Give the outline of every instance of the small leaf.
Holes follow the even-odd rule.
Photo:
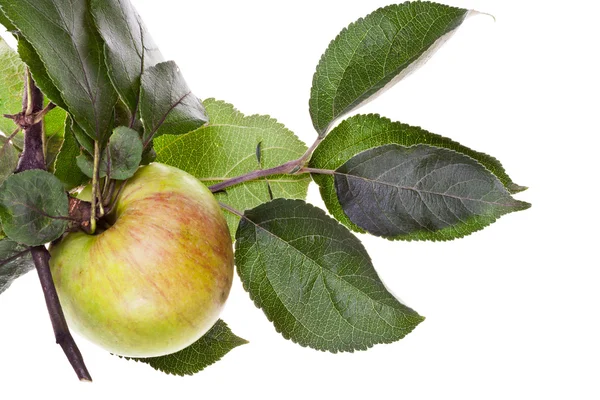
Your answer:
[[[314,126],[320,136],[325,135],[333,122],[341,116],[351,111],[377,92],[398,81],[414,68],[446,39],[463,21],[467,14],[467,10],[434,3],[418,1],[392,5],[379,9],[349,25],[332,41],[320,60],[313,78],[310,101],[310,112]]]
[[[91,5],[92,14],[99,32],[105,42],[105,53],[109,76],[119,94],[131,113],[136,113],[140,94],[140,77],[143,70],[163,61],[163,57],[152,39],[143,22],[129,0],[92,0]]]
[[[335,184],[338,197],[344,211],[351,221],[371,234],[392,239],[448,240],[464,236],[484,228],[504,214],[529,208],[530,204],[513,199],[498,179],[477,161],[455,151],[424,145],[409,147],[391,144],[365,151],[355,156],[335,171]]]
[[[0,130],[7,136],[11,135],[17,126],[11,119],[5,118],[1,114],[16,114],[22,110],[23,90],[24,85],[25,67],[16,52],[0,37]]]
[[[155,369],[169,374],[182,376],[195,374],[218,361],[231,350],[241,345],[249,343],[245,340],[236,336],[222,320],[218,320],[212,328],[203,336],[197,341],[188,347],[178,352],[166,356],[146,358],[134,358],[134,360],[148,364]]]
[[[526,189],[514,183],[498,160],[486,154],[475,151],[440,135],[434,134],[418,127],[411,126],[397,122],[393,122],[386,118],[371,114],[372,115],[356,115],[345,120],[335,127],[320,144],[312,155],[309,166],[313,168],[329,170],[335,170],[359,153],[366,150],[388,144],[397,144],[407,146],[421,144],[450,149],[466,155],[476,160],[496,176],[512,194],[516,192]],[[339,221],[354,231],[363,232],[359,227],[352,223],[343,211],[337,197],[333,175],[313,174],[313,178],[320,188],[321,195],[329,212]]]
[[[40,170],[29,170],[10,176],[0,187],[0,218],[5,234],[13,241],[30,246],[42,245],[60,237],[67,227],[68,209],[68,202],[67,195],[60,180],[50,173]]]
[[[0,294],[7,290],[14,281],[34,268],[34,265],[28,247],[19,244],[13,241],[6,239],[1,239],[1,233],[0,235]]]
[[[103,46],[90,15],[88,1],[52,0],[37,0],[33,2],[18,0],[0,0],[0,5],[4,13],[25,39],[35,50],[46,69],[47,74],[58,90],[69,112],[87,135],[102,142],[106,140],[110,132],[113,107],[117,99],[116,93],[108,77],[103,56]]]
[[[163,136],[155,141],[157,161],[177,167],[195,176],[208,186],[253,171],[257,169],[256,153],[257,145],[261,143],[261,164],[264,169],[273,168],[303,155],[308,149],[297,137],[282,124],[267,116],[256,115],[246,116],[238,111],[230,104],[220,101],[210,99],[204,101],[210,120],[208,124],[188,134],[179,136]],[[311,177],[304,175],[278,175],[269,177],[268,183],[264,180],[253,181],[226,188],[224,192],[216,194],[218,200],[234,208],[241,210],[249,209],[270,200],[269,184],[274,197],[296,198],[305,199]],[[230,213],[224,213],[233,237],[239,221],[238,217]]]
[[[121,126],[115,129],[107,147],[102,153],[99,168],[99,177],[103,178],[110,172],[110,179],[123,180],[130,178],[136,171],[140,164],[142,158],[143,146],[138,132],[129,128]],[[77,165],[84,174],[91,178],[93,174],[93,160],[88,154],[82,154],[78,156],[76,161]]]
[[[379,278],[366,251],[358,239],[342,226],[319,209],[299,200],[277,199],[246,212],[237,230],[235,258],[238,273],[244,286],[257,306],[262,309],[284,337],[302,345],[329,352],[364,350],[378,343],[389,343],[399,340],[412,331],[423,319],[413,310],[400,303],[386,288]]]
[[[208,121],[204,107],[198,99],[189,88],[176,64],[172,60],[158,64],[145,70],[141,77],[141,87],[140,110],[145,132],[144,143],[164,134],[177,135],[186,133],[198,128]]]
[[[81,185],[90,179],[84,175],[79,168],[76,168],[76,159],[81,153],[81,149],[74,135],[74,124],[71,118],[67,116],[65,128],[64,140],[55,160],[53,169],[54,175],[64,184],[66,191]]]

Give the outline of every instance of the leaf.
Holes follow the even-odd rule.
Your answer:
[[[13,241],[6,239],[0,239],[0,294],[7,290],[14,281],[34,268],[34,265],[28,247],[19,244]]]
[[[20,33],[33,47],[46,68],[47,74],[58,90],[68,110],[87,135],[102,142],[106,140],[112,127],[110,123],[117,96],[108,77],[103,57],[102,43],[95,29],[89,10],[88,1],[48,0],[25,1],[20,0],[0,0],[0,5],[7,18],[18,28]]]
[[[302,201],[277,199],[246,212],[237,232],[235,258],[238,273],[244,286],[257,306],[263,310],[268,318],[285,337],[301,345],[330,352],[364,350],[378,343],[389,343],[399,340],[409,333],[424,319],[413,310],[400,303],[386,288],[379,278],[366,251],[358,239],[342,226],[319,209]]]
[[[0,37],[0,130],[7,136],[11,135],[18,126],[10,119],[2,117],[2,114],[16,114],[22,110],[23,90],[24,85],[25,67],[16,52]]]
[[[486,154],[477,152],[449,139],[422,129],[397,122],[393,122],[386,118],[371,114],[369,115],[356,115],[345,120],[335,127],[320,144],[312,155],[309,166],[316,169],[334,170],[338,168],[360,152],[376,147],[388,144],[397,144],[407,146],[419,144],[425,144],[437,147],[450,149],[466,155],[476,160],[491,172],[496,175],[509,191],[514,193],[525,189],[512,181],[498,160]],[[339,203],[334,185],[334,179],[333,175],[313,174],[313,178],[320,188],[321,195],[329,212],[339,221],[354,231],[365,232],[354,224],[350,220],[343,211]]]
[[[67,106],[64,101],[60,92],[48,74],[46,67],[33,47],[23,36],[17,35],[18,43],[17,49],[20,57],[27,65],[36,84],[44,94],[47,97],[55,104],[66,110]]]
[[[246,116],[238,111],[230,104],[220,101],[210,99],[203,101],[210,118],[210,123],[188,134],[179,136],[163,136],[155,141],[157,161],[177,167],[193,175],[208,186],[253,171],[257,169],[256,153],[257,145],[261,143],[261,164],[264,169],[273,168],[303,155],[307,148],[296,136],[283,125],[270,117],[258,115]],[[306,198],[310,177],[306,175],[277,175],[269,177],[268,183],[262,179],[241,184],[227,188],[225,192],[215,194],[218,200],[234,208],[241,210],[251,209],[262,203],[270,200],[269,189],[270,184],[273,196],[280,197],[302,199]],[[231,232],[234,236],[240,218],[233,214],[224,213]]]
[[[320,136],[324,136],[334,121],[358,106],[379,91],[394,84],[420,65],[427,58],[448,38],[450,33],[460,26],[467,14],[467,10],[434,3],[418,1],[402,3],[381,8],[349,25],[332,41],[320,60],[314,75],[309,105],[313,124]]]
[[[181,351],[168,355],[159,357],[143,358],[134,358],[134,360],[148,364],[155,369],[169,374],[182,376],[195,374],[201,371],[210,365],[218,361],[231,350],[241,345],[249,343],[245,340],[236,336],[222,320],[218,320],[210,330],[196,342]]]
[[[508,213],[529,208],[530,204],[513,199],[498,179],[477,161],[455,151],[424,145],[406,147],[395,144],[390,144],[365,151],[355,156],[335,171],[335,186],[341,206],[352,222],[371,234],[391,239],[448,240],[464,236],[479,230],[492,223],[499,217]]]
[[[157,137],[166,134],[175,135],[184,134],[200,127],[209,120],[205,110],[199,99],[193,95],[176,64],[172,60],[158,64],[145,70],[141,77],[141,87],[140,110],[145,132],[144,144]]]
[[[74,134],[73,122],[71,118],[67,117],[64,136],[64,140],[54,163],[54,175],[63,183],[66,190],[70,190],[73,188],[81,185],[90,179],[84,175],[79,168],[76,168],[76,159],[82,152]]]
[[[66,118],[67,116],[66,111],[58,107],[56,107],[44,116],[44,121],[43,125],[45,138],[45,143],[46,149],[45,153],[47,169],[51,172],[53,172],[55,160],[64,141]]]
[[[19,158],[19,153],[8,139],[0,134],[0,186],[5,179],[13,173],[17,166]]]
[[[115,129],[107,147],[102,153],[102,157],[100,161],[99,174],[100,179],[106,176],[110,170],[110,179],[123,180],[130,178],[136,171],[140,164],[142,158],[143,146],[138,132],[129,128],[121,126]],[[93,175],[93,159],[88,154],[82,154],[77,157],[76,162],[81,171],[91,179]]]
[[[163,57],[151,37],[138,14],[129,0],[91,0],[91,9],[97,28],[105,43],[105,56],[109,75],[118,93],[133,115],[137,110],[140,93],[140,77],[143,70],[163,61]]]
[[[68,215],[68,202],[67,195],[60,180],[50,173],[40,170],[30,170],[9,176],[0,187],[0,218],[5,234],[13,241],[30,246],[41,245],[53,241],[62,235],[66,228]]]

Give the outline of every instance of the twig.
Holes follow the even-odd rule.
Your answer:
[[[55,333],[56,341],[62,348],[66,356],[80,380],[85,381],[91,381],[92,379],[86,367],[82,356],[74,340],[71,335],[65,319],[51,274],[49,264],[50,254],[44,246],[37,246],[30,250],[41,284],[51,322]],[[42,137],[42,123],[40,122],[24,127],[25,142],[24,150],[17,168],[17,172],[33,169],[46,169]],[[25,84],[25,91],[23,101],[23,113],[29,116],[40,111],[43,106],[43,94],[34,84],[31,74],[27,70]]]
[[[276,167],[268,169],[262,170],[256,170],[246,174],[226,180],[217,184],[210,186],[209,188],[213,193],[221,191],[226,188],[232,186],[248,181],[254,180],[256,179],[278,174],[289,174],[294,170],[298,168],[298,160],[294,160]]]
[[[31,249],[32,256],[43,291],[48,311],[51,317],[51,321],[56,339],[56,343],[60,345],[76,373],[78,377],[81,381],[93,381],[88,371],[83,360],[81,353],[71,335],[63,313],[50,270],[49,263],[50,255],[47,249],[43,246],[38,246]]]

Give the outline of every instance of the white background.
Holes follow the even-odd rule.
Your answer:
[[[415,331],[398,343],[377,346],[366,352],[333,355],[304,348],[282,338],[251,301],[236,279],[223,318],[236,334],[252,342],[234,350],[221,361],[193,377],[166,376],[145,365],[118,359],[80,338],[78,342],[95,382],[89,385],[78,382],[53,337],[36,275],[29,273],[0,297],[0,397],[10,399],[38,397],[72,399],[248,398],[253,399],[307,398],[498,399],[600,399],[600,354],[598,228],[599,71],[598,52],[600,7],[596,1],[563,1],[451,0],[451,4],[493,14],[497,21],[487,16],[471,17],[426,66],[359,111],[376,112],[395,120],[420,126],[500,159],[515,182],[531,187],[516,197],[534,204],[530,210],[506,216],[485,230],[450,243],[403,243],[361,236],[384,283],[403,301],[428,318]],[[327,45],[344,26],[391,0],[247,1],[138,0],[134,2],[166,58],[176,60],[196,95],[226,100],[246,114],[269,114],[282,122],[308,144],[315,138],[308,112],[308,99],[314,68]],[[313,184],[308,200],[322,206]]]

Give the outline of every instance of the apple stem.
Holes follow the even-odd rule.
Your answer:
[[[86,367],[82,356],[68,328],[56,290],[49,266],[50,252],[43,246],[31,247],[30,250],[41,284],[51,322],[55,333],[56,341],[62,348],[78,377],[81,381],[91,381],[92,379]],[[23,129],[25,137],[24,148],[15,173],[33,169],[46,170],[44,154],[42,120],[30,122],[32,116],[41,111],[43,107],[43,94],[36,86],[28,69],[25,80],[25,88],[23,100],[22,120],[27,122],[19,126]]]

